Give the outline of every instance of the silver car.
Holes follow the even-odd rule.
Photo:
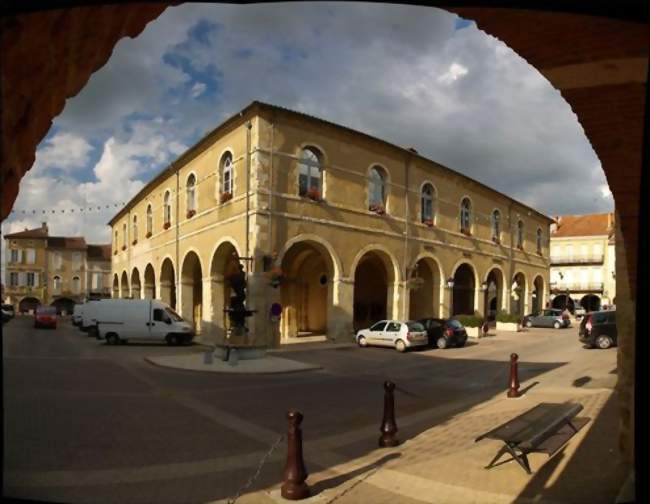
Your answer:
[[[563,316],[562,310],[556,309],[545,309],[537,315],[530,314],[526,316],[524,324],[528,327],[553,327],[557,329],[570,326],[570,318]]]
[[[371,345],[393,347],[400,352],[405,352],[407,348],[421,346],[426,346],[428,342],[427,332],[424,326],[420,322],[414,321],[408,321],[404,322],[392,320],[383,320],[374,324],[368,329],[359,330],[355,336],[356,341],[360,347],[366,347]]]

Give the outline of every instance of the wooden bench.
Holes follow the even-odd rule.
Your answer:
[[[476,438],[475,443],[485,438],[503,441],[504,444],[493,459],[485,468],[488,469],[494,466],[498,459],[507,452],[516,460],[527,473],[531,474],[527,454],[533,452],[548,453],[549,457],[559,450],[589,419],[581,419],[578,426],[576,416],[583,408],[582,404],[574,403],[541,403],[536,406],[505,423]]]

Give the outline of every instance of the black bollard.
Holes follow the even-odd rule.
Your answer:
[[[518,376],[518,362],[517,364],[518,356],[516,353],[512,353],[510,357],[510,368],[509,387],[507,395],[508,398],[515,398],[520,396],[519,391],[520,386]]]
[[[380,447],[393,447],[398,445],[399,441],[396,436],[398,430],[395,419],[394,404],[394,394],[395,384],[389,381],[384,381],[384,388],[385,393],[384,398],[384,409],[382,422],[380,429],[381,435],[378,442]]]
[[[291,500],[299,500],[304,499],[310,496],[310,490],[305,481],[308,476],[304,463],[302,448],[302,434],[300,426],[304,416],[298,411],[290,410],[287,415],[289,425],[287,439],[287,458],[283,474],[283,483],[281,489],[281,496],[286,499]]]

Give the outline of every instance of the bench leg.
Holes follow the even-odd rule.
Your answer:
[[[527,456],[523,451],[518,455],[513,447],[506,445],[505,448],[526,472],[528,475],[532,474],[527,457]]]
[[[508,449],[507,445],[503,445],[497,453],[496,455],[488,465],[483,468],[488,469],[492,467],[500,457],[508,451]]]

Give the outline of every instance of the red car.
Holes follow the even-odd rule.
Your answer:
[[[40,306],[35,310],[34,323],[34,328],[45,327],[50,327],[56,329],[57,325],[57,313],[55,307],[47,306]]]

